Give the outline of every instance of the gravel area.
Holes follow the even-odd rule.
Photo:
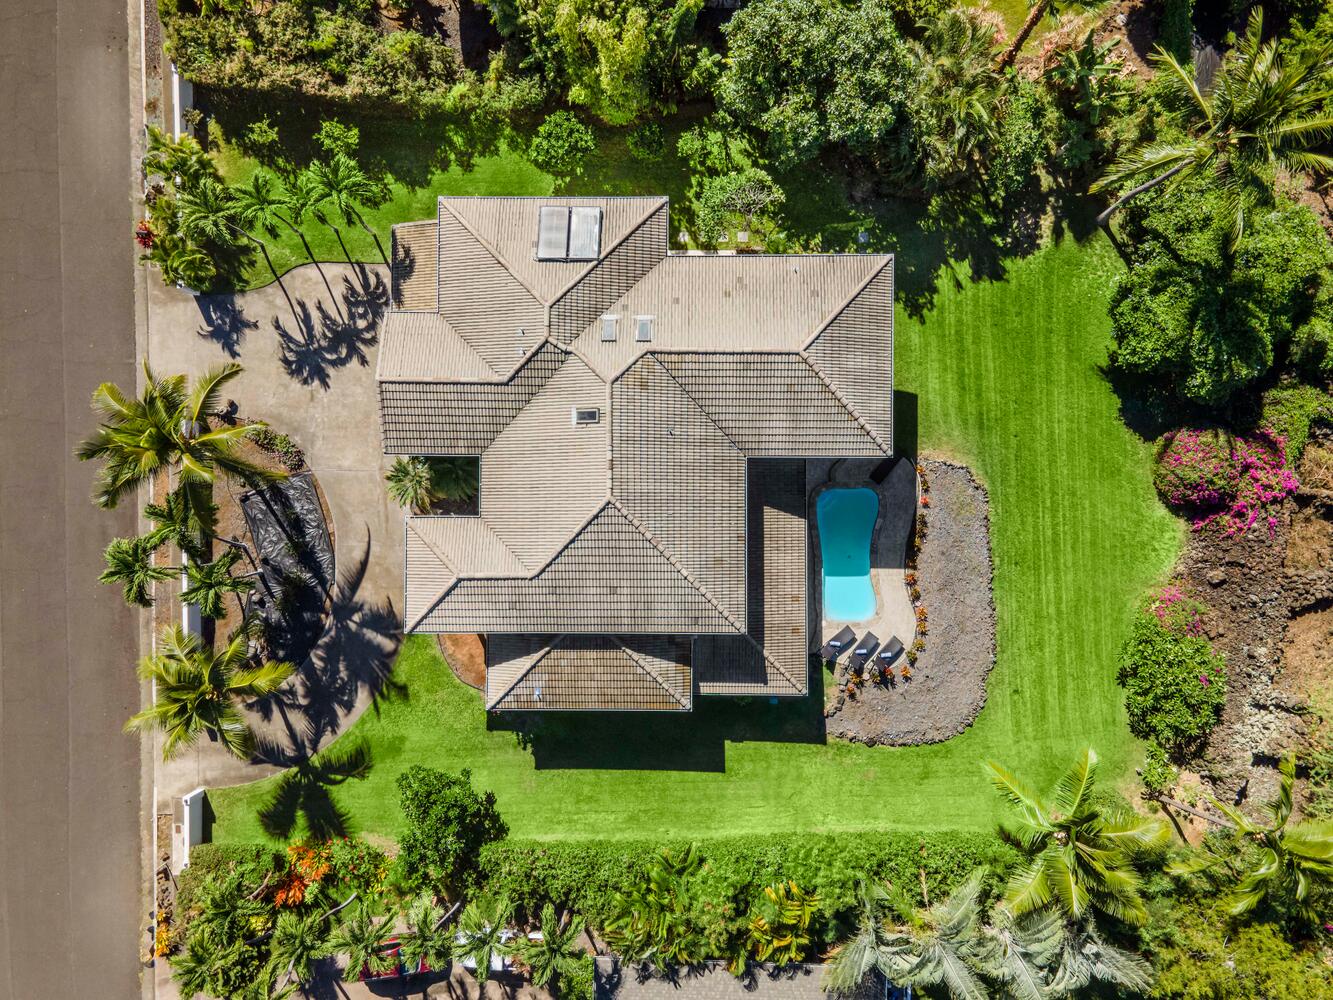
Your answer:
[[[851,695],[838,691],[827,711],[827,735],[872,745],[910,745],[940,742],[961,733],[971,724],[986,701],[985,682],[995,660],[995,615],[993,603],[987,492],[965,466],[939,459],[923,458],[917,463],[926,485],[925,531],[916,560],[917,606],[927,608],[926,632],[917,636],[924,644],[906,680],[899,676],[890,684],[866,684]],[[906,660],[901,656],[895,666],[900,671]]]

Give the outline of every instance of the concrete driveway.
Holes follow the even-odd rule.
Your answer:
[[[389,303],[387,269],[354,265],[322,264],[299,267],[265,288],[245,293],[197,297],[183,290],[164,287],[156,274],[150,275],[148,296],[149,361],[157,374],[198,373],[230,359],[244,364],[245,373],[228,387],[242,417],[265,420],[300,444],[323,490],[332,515],[338,580],[331,626],[293,684],[256,724],[267,759],[288,763],[326,744],[367,707],[385,684],[401,630],[404,537],[401,511],[387,500],[382,478],[389,464],[382,453],[374,373],[379,330]],[[159,810],[169,808],[171,798],[200,785],[222,785],[251,780],[276,769],[237,762],[213,744],[201,743],[197,749],[157,769]]]

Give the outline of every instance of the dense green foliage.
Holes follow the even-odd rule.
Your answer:
[[[402,773],[397,781],[406,828],[399,840],[398,861],[405,883],[413,888],[430,888],[456,895],[476,885],[480,852],[485,846],[506,836],[508,829],[495,806],[495,795],[491,792],[479,793],[472,788],[470,770],[454,774],[415,764]]]
[[[706,178],[695,206],[695,237],[704,247],[715,247],[726,232],[733,220],[738,220],[746,232],[752,230],[756,217],[779,208],[785,199],[784,193],[774,182],[768,173],[755,166],[743,170]]]
[[[547,86],[572,104],[581,106],[608,123],[626,125],[654,108],[668,106],[678,97],[705,92],[717,58],[694,39],[694,24],[704,2],[696,0],[488,0],[497,29],[516,47],[518,69],[540,76]]]
[[[237,10],[209,16],[175,11],[174,0],[162,5],[168,46],[182,74],[196,83],[219,89],[260,92],[279,97],[303,97],[420,112],[447,108],[452,88],[461,80],[461,69],[451,48],[439,37],[409,30],[384,33],[370,23],[370,14],[345,11],[337,5],[280,0],[260,6],[240,5]]]
[[[548,116],[534,134],[529,147],[529,157],[537,167],[555,176],[568,176],[580,173],[585,159],[596,149],[596,142],[591,130],[568,111],[557,111]]]
[[[1224,660],[1213,651],[1206,637],[1171,626],[1150,610],[1137,616],[1123,651],[1118,680],[1125,689],[1125,700],[1131,732],[1177,755],[1197,745],[1216,725],[1226,698],[1226,672]]]
[[[1333,248],[1310,210],[1288,203],[1255,218],[1234,253],[1228,251],[1223,229],[1215,222],[1222,193],[1209,184],[1192,184],[1179,194],[1155,192],[1132,203],[1123,216],[1131,267],[1119,281],[1111,305],[1114,334],[1111,363],[1143,384],[1193,403],[1216,407],[1269,371],[1279,350],[1318,315],[1329,308],[1329,298],[1320,291],[1333,285]]]

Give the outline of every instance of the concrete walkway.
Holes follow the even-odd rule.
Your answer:
[[[244,364],[245,373],[227,388],[243,417],[268,421],[275,429],[289,434],[302,448],[324,492],[333,520],[337,580],[329,629],[288,687],[254,718],[264,757],[278,765],[293,763],[325,745],[361,713],[383,689],[400,638],[403,567],[403,515],[386,497],[382,477],[389,463],[382,454],[374,374],[379,331],[389,300],[386,268],[325,264],[299,267],[267,287],[247,293],[197,297],[178,289],[164,287],[156,273],[149,276],[149,361],[157,373],[197,373],[231,359]],[[214,744],[203,744],[157,771],[158,810],[168,809],[172,798],[201,785],[217,786],[248,781],[278,769],[236,761]]]

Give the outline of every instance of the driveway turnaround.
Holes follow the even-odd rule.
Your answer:
[[[89,997],[126,998],[140,996],[138,957],[147,944],[140,872],[140,759],[137,741],[121,734],[122,722],[138,707],[137,616],[123,605],[117,592],[97,584],[102,549],[112,536],[134,533],[134,504],[112,512],[97,512],[90,503],[93,466],[73,460],[72,448],[93,427],[89,395],[102,380],[135,385],[135,352],[128,61],[125,5],[103,0],[41,0],[34,4],[0,4],[0,214],[7,237],[0,241],[0,498],[0,1000]]]

